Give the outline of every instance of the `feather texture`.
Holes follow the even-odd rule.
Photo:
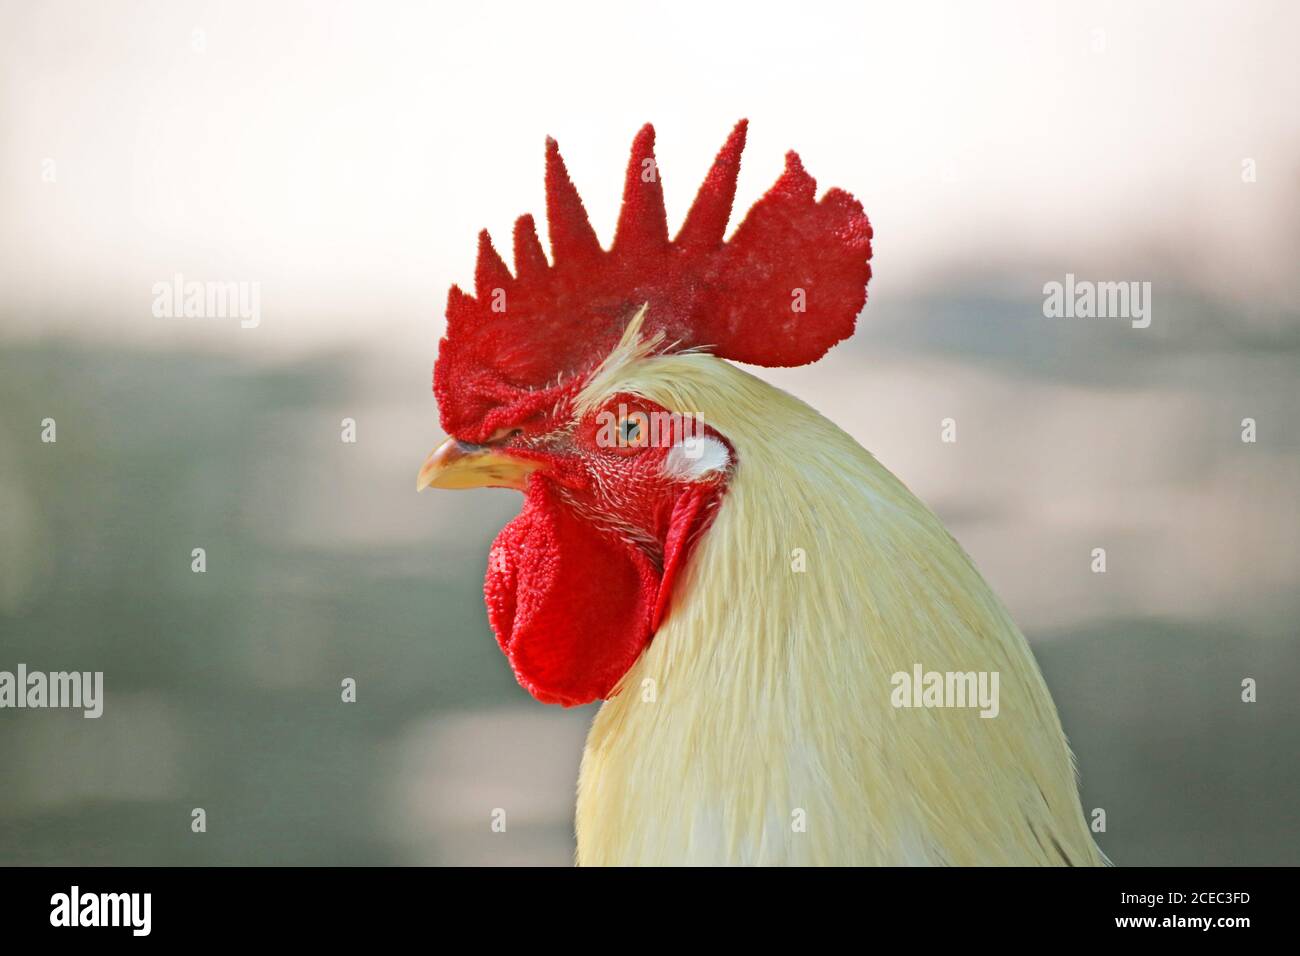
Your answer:
[[[801,401],[708,354],[651,355],[627,338],[579,397],[587,405],[617,391],[639,395],[680,413],[700,413],[734,445],[738,465],[719,512],[678,581],[669,611],[653,641],[594,720],[582,762],[577,814],[579,864],[810,864],[1095,865],[1103,862],[1082,815],[1071,756],[1056,711],[1026,641],[970,560],[931,512],[853,439]],[[896,709],[891,703],[891,675],[919,664],[933,671],[998,671],[1001,712],[988,719],[969,709]],[[794,571],[798,548],[806,555],[806,572]]]

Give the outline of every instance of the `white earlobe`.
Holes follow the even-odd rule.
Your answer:
[[[671,447],[665,459],[664,470],[666,476],[679,480],[696,481],[726,470],[730,463],[730,452],[724,443],[710,436],[704,436],[684,439]]]

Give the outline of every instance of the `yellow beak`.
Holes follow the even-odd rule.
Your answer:
[[[503,487],[525,490],[528,475],[543,466],[538,462],[511,456],[506,450],[488,445],[471,445],[450,437],[430,454],[420,469],[417,479],[417,492],[429,487],[452,489],[463,489],[483,487]]]

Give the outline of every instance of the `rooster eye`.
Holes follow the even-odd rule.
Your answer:
[[[620,438],[623,443],[629,445],[635,444],[640,436],[641,428],[640,422],[630,418],[624,420],[620,423],[619,430]]]

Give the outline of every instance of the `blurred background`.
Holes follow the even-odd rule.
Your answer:
[[[716,149],[739,116],[752,121],[736,207],[743,211],[775,180],[792,146],[818,181],[856,193],[876,226],[875,277],[857,335],[812,368],[761,372],[843,425],[939,513],[1007,603],[1034,646],[1079,761],[1084,807],[1107,810],[1099,843],[1117,864],[1300,864],[1300,512],[1300,279],[1300,81],[1293,50],[1300,14],[1287,3],[438,4],[246,2],[0,3],[0,669],[103,670],[107,702],[98,721],[71,711],[0,710],[0,862],[47,864],[571,863],[574,782],[590,710],[543,707],[518,688],[487,626],[480,591],[488,544],[521,503],[512,491],[414,494],[416,468],[441,437],[429,384],[447,286],[471,281],[476,230],[505,239],[516,214],[542,211],[543,137],[555,134],[601,238],[611,239],[629,141],[642,122],[655,122],[670,222],[678,225]],[[1153,283],[1151,328],[1113,319],[1044,318],[1043,285],[1066,277]],[[155,317],[153,285],[185,279],[260,283],[262,319]],[[495,807],[508,809],[508,833],[490,832]],[[207,810],[207,833],[190,832],[192,808]],[[1258,703],[1240,702],[1245,677],[1258,680]],[[357,703],[340,702],[340,681],[357,680]],[[940,442],[940,420],[952,417],[959,441]],[[1091,572],[1095,547],[1107,549],[1107,573]],[[44,418],[57,421],[57,443],[40,441]],[[196,547],[207,550],[207,572],[190,571]],[[341,441],[342,419],[356,420],[356,443]],[[1257,420],[1258,441],[1241,442],[1246,417]]]

